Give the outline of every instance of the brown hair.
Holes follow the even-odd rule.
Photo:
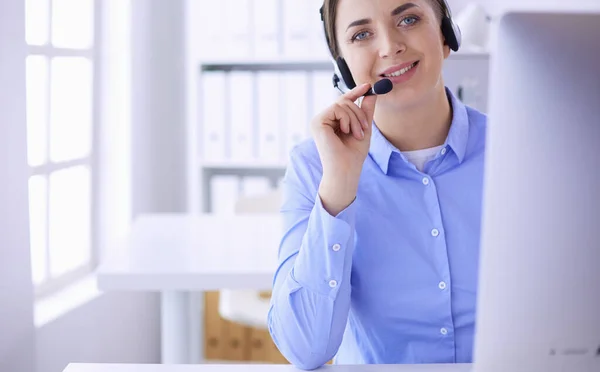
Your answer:
[[[335,31],[335,22],[338,4],[340,0],[324,0],[322,11],[323,11],[324,30],[328,41],[329,50],[334,59],[336,59],[340,56],[339,47]],[[444,6],[443,0],[428,0],[432,5],[440,23],[446,13],[445,4]]]

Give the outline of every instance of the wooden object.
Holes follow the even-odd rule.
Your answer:
[[[238,324],[226,320],[220,317],[218,310],[219,298],[219,292],[215,291],[207,291],[205,294],[205,334],[204,338],[205,352],[206,361],[257,362],[262,363],[289,364],[274,344],[267,329],[259,329]],[[260,297],[269,298],[270,292],[263,292]]]

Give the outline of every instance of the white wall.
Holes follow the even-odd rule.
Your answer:
[[[33,372],[35,368],[32,293],[30,266],[28,220],[27,181],[28,174],[26,152],[25,71],[24,58],[25,54],[24,33],[24,2],[20,0],[1,0],[0,5],[0,102],[0,181],[0,250],[0,371]]]
[[[150,212],[181,212],[187,210],[187,159],[186,104],[186,67],[185,0],[145,0],[132,2],[132,41],[134,46],[132,58],[133,104],[132,108],[133,190],[133,215]]]
[[[491,1],[489,0],[476,0],[472,1],[468,0],[447,0],[452,12],[452,15],[455,16],[467,5],[472,2],[480,3],[483,7],[484,6]]]
[[[61,372],[70,362],[127,363],[160,363],[160,343],[158,297],[152,294],[143,294],[113,293],[103,295],[98,298],[37,330],[36,335],[38,372]]]
[[[182,80],[177,74],[182,73],[177,61],[183,58],[182,51],[176,47],[183,39],[177,30],[184,25],[180,21],[175,2],[133,1],[133,10],[128,0],[103,0],[107,16],[103,36],[105,46],[102,87],[104,94],[99,156],[103,165],[100,175],[102,190],[99,203],[104,207],[101,217],[100,236],[102,257],[110,253],[111,243],[126,231],[127,225],[134,213],[160,211],[178,211],[182,208],[185,185],[185,178],[179,168],[184,166],[178,157],[185,150],[178,141],[184,141],[183,122],[179,125],[177,117],[185,115],[179,90]],[[160,363],[160,306],[158,293],[107,293],[39,329],[36,334],[38,372],[60,372],[69,362],[135,363]],[[147,17],[148,12],[154,16]]]
[[[498,15],[507,10],[570,10],[575,9],[588,10],[597,9],[600,0],[576,0],[572,1],[556,0],[477,0],[481,3],[485,3],[485,5],[493,15]],[[465,0],[457,0],[460,1],[467,1]]]

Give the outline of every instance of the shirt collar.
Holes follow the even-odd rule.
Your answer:
[[[451,90],[446,87],[445,90],[450,101],[453,112],[452,121],[448,135],[444,145],[450,147],[457,157],[460,164],[465,156],[468,139],[469,129],[467,107],[453,94]],[[390,158],[393,152],[402,153],[386,139],[377,127],[375,123],[372,124],[372,132],[370,148],[369,152],[371,156],[383,172],[387,174]]]

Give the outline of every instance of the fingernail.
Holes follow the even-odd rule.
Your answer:
[[[364,132],[361,128],[361,138],[364,138]]]

